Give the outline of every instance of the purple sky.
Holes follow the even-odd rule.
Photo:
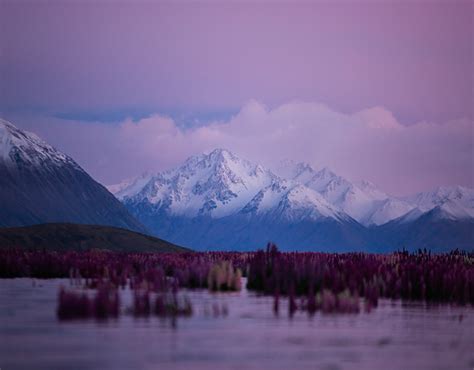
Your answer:
[[[474,185],[473,144],[473,10],[471,1],[344,1],[300,3],[262,1],[256,2],[146,2],[4,1],[0,3],[0,115],[37,133],[71,155],[100,181],[110,183],[148,168],[154,170],[174,165],[190,154],[216,146],[224,146],[257,161],[268,162],[277,157],[303,159],[316,165],[328,165],[352,178],[367,178],[388,191],[400,194],[444,184]],[[261,145],[278,145],[279,149],[262,154]]]

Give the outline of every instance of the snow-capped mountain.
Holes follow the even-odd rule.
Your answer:
[[[413,205],[422,212],[427,212],[436,208],[443,212],[446,217],[453,219],[474,218],[474,189],[470,189],[465,187],[457,186],[449,187],[443,186],[433,190],[434,191],[422,192],[410,197],[405,197],[406,201]]]
[[[125,184],[108,187],[120,200],[140,202],[145,200],[156,207],[164,209],[172,215],[192,217],[207,215],[216,218],[224,217],[239,211],[255,196],[259,190],[271,184],[275,177],[272,173],[259,166],[237,157],[233,154],[225,150],[215,150],[209,154],[191,157],[180,167],[152,176],[142,176],[135,180],[129,181],[126,186]]]
[[[120,200],[122,200],[131,196],[135,195],[142,190],[147,183],[154,177],[150,172],[146,172],[141,175],[137,177],[132,178],[125,180],[119,184],[106,186],[109,191],[113,194]]]
[[[384,251],[404,247],[411,249],[427,247],[439,251],[461,248],[472,250],[474,245],[474,190],[463,187],[444,187],[400,199],[388,195],[369,182],[354,183],[326,168],[315,170],[310,164],[287,161],[273,171],[243,159],[226,150],[220,149],[190,158],[177,168],[154,174],[147,173],[108,188],[116,197],[95,181],[71,158],[57,150],[34,134],[19,129],[9,122],[0,119],[0,226],[19,226],[50,222],[66,222],[111,225],[144,232],[148,231],[167,240],[199,250],[221,249],[252,250],[260,247],[270,240],[277,242],[282,249],[341,251],[354,250]]]
[[[61,166],[66,165],[72,166],[79,171],[83,171],[71,158],[57,150],[45,142],[35,134],[31,132],[21,130],[6,120],[0,119],[0,163],[8,167],[21,166],[39,166],[44,167],[47,165]]]
[[[216,149],[210,153],[191,157],[177,168],[156,174],[146,174],[109,188],[143,224],[157,236],[197,249],[252,249],[271,239],[287,249],[328,248],[332,250],[362,249],[367,248],[378,250],[392,246],[402,247],[398,233],[401,225],[418,241],[413,246],[422,246],[434,240],[418,238],[423,231],[417,226],[442,219],[472,218],[474,203],[471,189],[461,188],[440,190],[402,199],[389,196],[367,180],[356,184],[326,168],[316,170],[309,164],[284,161],[272,171],[243,159],[224,149]],[[465,243],[465,235],[462,241],[451,238],[439,238],[450,243]],[[414,222],[424,218],[424,223]],[[404,239],[404,245],[412,239]]]
[[[234,229],[247,225],[247,230],[260,228],[252,231],[253,238],[246,241],[264,240],[277,234],[273,227],[302,223],[335,223],[339,227],[358,228],[357,223],[347,214],[328,202],[320,193],[294,180],[283,179],[261,166],[240,158],[227,150],[217,149],[210,153],[191,157],[182,165],[174,169],[150,176],[146,175],[127,182],[109,187],[134,215],[158,236],[199,249],[202,242],[210,248],[216,245],[228,248],[241,246],[237,241],[232,242],[228,239],[236,234]],[[225,245],[209,234],[227,236]],[[204,228],[207,232],[198,243],[194,236],[204,234]],[[342,245],[349,245],[347,241],[332,238]],[[306,247],[312,244],[308,238]],[[181,225],[178,233],[176,225]]]
[[[277,210],[289,218],[295,217],[291,212],[301,213],[313,219],[328,217],[343,220],[349,217],[323,198],[320,193],[295,181],[280,178],[267,169],[243,159],[224,149],[216,149],[210,153],[191,157],[180,167],[154,175],[146,174],[120,184],[109,186],[109,190],[116,194],[117,198],[127,203],[140,203],[145,201],[157,208],[164,210],[171,215],[188,217],[207,216],[214,218],[220,218],[239,213],[262,214]]]
[[[297,163],[289,161],[285,161],[277,167],[276,172],[284,174],[293,180],[304,185],[309,188],[314,190],[321,194],[327,201],[359,222],[366,226],[373,225],[381,225],[391,220],[402,216],[414,208],[414,206],[408,203],[390,196],[377,189],[373,184],[367,181],[363,181],[359,184],[355,184],[326,168],[317,171],[308,164],[303,162]]]
[[[242,213],[257,215],[264,215],[272,212],[289,221],[316,220],[324,218],[330,218],[335,220],[346,221],[351,218],[329,203],[317,192],[305,186],[290,180],[277,179],[270,185],[259,191],[255,197],[242,209]]]
[[[137,220],[133,218],[121,203],[101,185],[93,180],[73,159],[57,150],[34,134],[17,128],[10,122],[0,119],[0,226],[21,226],[51,222],[65,222],[95,224],[116,226],[144,232],[145,228]]]

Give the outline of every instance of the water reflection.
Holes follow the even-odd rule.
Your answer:
[[[273,312],[273,298],[261,296],[244,290],[232,293],[210,293],[206,291],[186,291],[193,305],[193,316],[174,319],[153,317],[137,318],[123,313],[116,319],[100,322],[94,320],[58,322],[55,310],[59,284],[68,285],[67,280],[53,280],[37,281],[33,285],[31,279],[0,280],[0,368],[5,369],[129,369],[133,368],[158,369],[400,369],[424,369],[473,368],[472,344],[474,340],[474,311],[472,307],[428,306],[418,303],[405,303],[382,300],[375,311],[353,315],[325,315],[318,312],[312,316],[298,310],[290,320],[283,309],[277,317]],[[130,291],[121,291],[122,311],[131,306],[133,298]],[[280,306],[286,309],[288,301],[281,297]]]

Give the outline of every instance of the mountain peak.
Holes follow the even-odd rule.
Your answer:
[[[228,169],[233,163],[250,164],[249,162],[238,157],[238,156],[226,149],[216,148],[210,152],[198,155],[195,155],[188,158],[181,167],[182,168],[187,167],[189,171],[197,166],[202,168],[207,167]],[[174,171],[175,169],[170,170]]]
[[[359,186],[363,189],[373,190],[376,189],[376,185],[371,182],[367,180],[362,180],[359,182]]]
[[[35,134],[18,128],[10,122],[0,118],[0,163],[2,162],[9,167],[16,167],[34,165],[44,167],[52,164],[57,165],[62,165],[66,164],[71,165],[80,170],[83,171],[71,158],[57,150]]]
[[[300,182],[303,182],[313,176],[316,172],[312,166],[306,162],[296,162],[290,159],[284,159],[277,164],[273,169],[277,175],[283,178],[290,179],[296,179]]]
[[[240,158],[226,149],[216,149],[209,153],[191,157],[181,166],[157,175],[145,184],[137,180],[130,182],[124,186],[108,187],[112,190],[122,189],[115,194],[127,203],[136,204],[145,201],[170,215],[190,217],[207,216],[214,218],[220,218],[238,213],[250,215],[278,212],[295,221],[306,216],[312,219],[329,218],[340,220],[348,217],[334,206],[328,203],[320,193],[307,187],[299,181],[291,179],[282,179],[263,167]],[[317,173],[308,163],[300,162],[293,165],[295,177],[300,180],[304,177],[310,178]],[[142,187],[137,193],[137,182]]]
[[[327,167],[325,167],[320,170],[320,171],[317,172],[317,176],[323,178],[327,178],[327,179],[331,178],[338,177],[332,170]]]
[[[439,218],[443,219],[451,219],[453,220],[474,218],[474,209],[466,207],[460,202],[456,199],[449,199],[442,204],[435,207],[432,211],[437,213]]]
[[[286,195],[284,204],[289,212],[290,218],[298,218],[302,221],[308,218],[315,220],[315,219],[326,218],[330,218],[338,220],[348,220],[349,218],[344,212],[340,212],[336,207],[327,202],[321,194],[301,184],[297,184],[292,187]]]
[[[128,228],[142,232],[146,231],[144,227],[128,213],[122,204],[116,199],[101,185],[96,182],[71,158],[57,150],[34,134],[20,129],[8,121],[0,119],[0,190],[0,202],[1,206],[0,219],[0,226],[14,226],[53,222],[67,222],[91,224],[109,225]]]
[[[440,186],[431,191],[419,193],[413,196],[404,198],[405,200],[413,204],[423,211],[428,211],[438,206],[441,206],[447,202],[454,201],[463,203],[466,208],[474,209],[474,189],[467,188],[460,186]]]
[[[163,172],[146,181],[130,181],[122,186],[121,184],[109,187],[112,190],[121,189],[115,193],[119,199],[133,201],[146,201],[174,215],[199,216],[223,217],[241,209],[257,194],[259,190],[269,185],[276,176],[261,166],[240,158],[228,150],[218,148],[209,153],[191,157],[186,160],[182,166]]]
[[[226,170],[230,169],[227,166],[232,163],[242,163],[249,164],[249,162],[243,160],[231,152],[225,149],[218,149],[214,150],[207,155],[208,156],[204,155],[204,160],[218,167],[225,168]]]
[[[107,189],[119,199],[123,199],[127,197],[132,196],[143,189],[150,181],[155,175],[148,171],[146,171],[140,175],[136,177],[127,179],[117,184],[111,185],[106,186]]]
[[[461,187],[441,187],[431,192],[419,194],[416,199],[397,199],[386,194],[369,181],[353,182],[337,174],[327,167],[316,171],[309,163],[284,160],[272,172],[261,166],[241,158],[227,149],[217,148],[207,153],[191,157],[178,167],[154,176],[144,176],[109,188],[119,199],[137,203],[147,201],[156,208],[162,209],[171,214],[192,217],[206,215],[216,218],[227,216],[241,211],[245,214],[270,210],[288,194],[287,205],[290,210],[300,209],[306,215],[312,214],[305,207],[320,209],[319,214],[333,216],[340,219],[344,213],[366,226],[373,225],[380,225],[399,218],[417,208],[422,214],[450,199],[460,204],[449,206],[449,210],[463,208],[463,212],[453,212],[457,215],[474,213],[474,195],[473,190]]]
[[[228,150],[223,148],[217,148],[213,150],[208,154],[208,156],[209,158],[218,160],[227,159],[234,159],[238,157]]]
[[[457,185],[455,186],[440,186],[433,190],[432,193],[434,195],[442,198],[447,197],[461,197],[473,190]]]

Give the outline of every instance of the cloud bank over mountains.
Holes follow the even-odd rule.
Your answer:
[[[353,180],[367,178],[388,192],[403,195],[443,185],[473,186],[473,40],[472,1],[418,1],[272,2],[227,2],[221,5],[162,1],[156,2],[73,2],[67,6],[57,1],[0,1],[0,77],[0,117],[38,134],[74,158],[97,179],[107,185],[149,170],[157,171],[177,165],[191,155],[218,147],[225,147],[256,162],[268,165],[283,158],[309,162],[316,168],[327,166]]]
[[[255,99],[245,103],[238,113],[225,121],[216,121],[194,128],[182,128],[171,118],[157,114],[136,121],[129,119],[116,123],[84,122],[47,117],[37,118],[22,117],[16,120],[21,127],[35,131],[55,146],[71,155],[94,176],[103,183],[113,183],[147,170],[158,171],[174,166],[193,154],[209,151],[216,147],[225,147],[250,159],[267,165],[271,165],[285,158],[308,162],[318,168],[328,166],[353,180],[364,178],[370,180],[389,193],[401,195],[429,189],[441,185],[461,185],[473,187],[474,183],[474,122],[467,118],[441,123],[421,122],[410,125],[401,124],[392,113],[383,107],[374,107],[351,114],[341,113],[321,103],[293,101],[271,109]]]

